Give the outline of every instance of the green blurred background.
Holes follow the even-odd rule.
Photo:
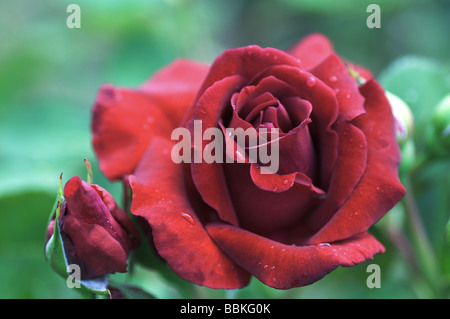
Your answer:
[[[413,110],[416,120],[416,135],[406,157],[415,163],[415,158],[431,152],[424,135],[433,108],[450,90],[450,1],[408,0],[327,0],[323,1],[309,0],[229,0],[225,1],[185,0],[69,1],[53,0],[29,1],[0,1],[0,298],[79,298],[77,291],[67,288],[65,281],[53,272],[44,260],[45,227],[56,193],[59,175],[63,172],[63,183],[74,175],[86,176],[83,159],[90,160],[94,168],[94,181],[120,197],[121,185],[108,182],[97,169],[97,163],[91,147],[90,123],[91,107],[99,87],[106,82],[129,87],[139,85],[154,72],[176,58],[183,57],[210,63],[226,48],[255,44],[286,49],[311,32],[322,32],[332,40],[338,53],[347,59],[371,69],[385,87],[405,100]],[[450,215],[449,191],[450,187],[449,157],[430,155],[415,166],[412,174],[407,167],[407,181],[413,189],[426,239],[416,236],[417,227],[409,221],[407,202],[400,205],[371,230],[387,248],[386,253],[352,268],[339,268],[312,286],[283,291],[274,290],[253,279],[250,285],[242,290],[224,291],[195,286],[180,280],[168,280],[157,272],[137,267],[132,279],[125,275],[119,275],[118,280],[129,280],[160,298],[434,298],[449,298],[450,263],[449,246],[445,239],[445,227]],[[370,29],[366,26],[367,6],[373,2],[381,7],[381,29]],[[81,7],[81,29],[69,29],[66,25],[67,7],[72,2]],[[381,289],[366,287],[367,267],[371,262],[381,266]],[[411,245],[402,245],[402,238]]]

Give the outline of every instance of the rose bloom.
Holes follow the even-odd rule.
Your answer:
[[[68,181],[64,188],[64,195],[65,199],[61,206],[60,217],[58,221],[65,254],[68,264],[76,264],[80,267],[81,279],[85,280],[94,279],[111,273],[127,271],[127,259],[130,252],[138,247],[139,241],[139,234],[138,230],[126,213],[118,207],[112,195],[96,184],[89,184],[83,181],[76,175]],[[47,230],[47,242],[53,234],[55,221],[51,220]]]
[[[153,243],[159,254],[180,277],[200,285],[231,289],[246,286],[252,275],[268,286],[283,289],[311,284],[339,266],[348,267],[372,258],[374,254],[384,252],[384,247],[367,231],[404,196],[405,191],[398,178],[400,155],[395,133],[394,119],[383,89],[367,70],[349,63],[338,56],[327,37],[313,33],[286,52],[277,49],[252,46],[226,50],[211,65],[180,59],[165,67],[138,88],[130,89],[105,85],[100,89],[93,111],[93,144],[103,172],[111,180],[127,178],[133,191],[131,211],[150,226]],[[171,140],[171,132],[178,127],[192,128],[194,120],[201,120],[203,128],[252,128],[270,127],[279,129],[279,171],[275,174],[263,174],[256,163],[207,163],[175,164],[171,157],[171,151],[176,142]],[[353,75],[357,73],[365,80],[360,85]],[[224,137],[224,146],[236,141]]]

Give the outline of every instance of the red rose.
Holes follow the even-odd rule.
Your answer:
[[[61,212],[59,220],[60,233],[64,246],[64,251],[68,264],[76,264],[80,267],[81,279],[92,279],[112,273],[127,271],[127,258],[129,253],[136,248],[139,242],[139,234],[137,229],[124,211],[118,207],[111,194],[98,185],[85,183],[77,175],[68,181],[64,188],[64,194],[65,200],[61,206]],[[47,236],[48,241],[53,231],[55,222],[51,221],[48,227]]]
[[[269,286],[282,289],[311,284],[339,266],[351,266],[371,258],[374,254],[384,252],[384,247],[366,231],[403,197],[405,190],[399,181],[397,172],[400,156],[395,134],[394,119],[384,91],[368,71],[348,63],[335,54],[329,39],[314,33],[287,52],[255,46],[226,50],[209,66],[185,60],[179,60],[163,69],[138,89],[126,89],[105,85],[100,91],[94,108],[93,129],[93,143],[103,171],[108,178],[117,179],[128,174],[133,193],[131,210],[133,214],[143,217],[151,227],[155,247],[171,268],[181,277],[197,284],[217,288],[238,288],[247,285],[251,274]],[[279,129],[279,169],[277,174],[262,174],[256,163],[209,163],[175,164],[171,157],[171,151],[175,143],[171,139],[171,132],[178,127],[192,128],[195,120],[201,120],[203,128],[274,127]],[[356,71],[367,81],[360,86],[353,76]],[[227,147],[234,143],[233,139],[223,139]]]

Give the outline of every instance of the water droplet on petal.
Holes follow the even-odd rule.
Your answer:
[[[350,100],[351,98],[351,94],[349,93],[345,95],[345,99]]]
[[[286,179],[284,181],[283,179],[283,184],[287,185],[289,181]]]
[[[306,83],[308,87],[312,87],[315,86],[316,82],[316,79],[315,78],[311,76],[312,77],[308,77],[308,80],[307,78]]]
[[[328,247],[332,246],[328,243],[320,243],[319,246],[325,247],[323,246]]]
[[[337,77],[335,76],[331,76],[329,79],[330,82],[333,83],[337,82]]]
[[[196,224],[195,223],[195,220],[194,219],[190,214],[183,212],[180,213],[182,217],[192,225]]]

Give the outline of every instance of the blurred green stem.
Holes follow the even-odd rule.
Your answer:
[[[415,198],[413,187],[410,176],[407,176],[404,181],[407,192],[406,193],[404,201],[406,212],[408,217],[407,220],[412,233],[413,244],[416,248],[418,263],[420,265],[423,275],[428,283],[435,296],[439,295],[439,269],[437,261],[424,226],[422,220],[420,212],[417,204]]]

